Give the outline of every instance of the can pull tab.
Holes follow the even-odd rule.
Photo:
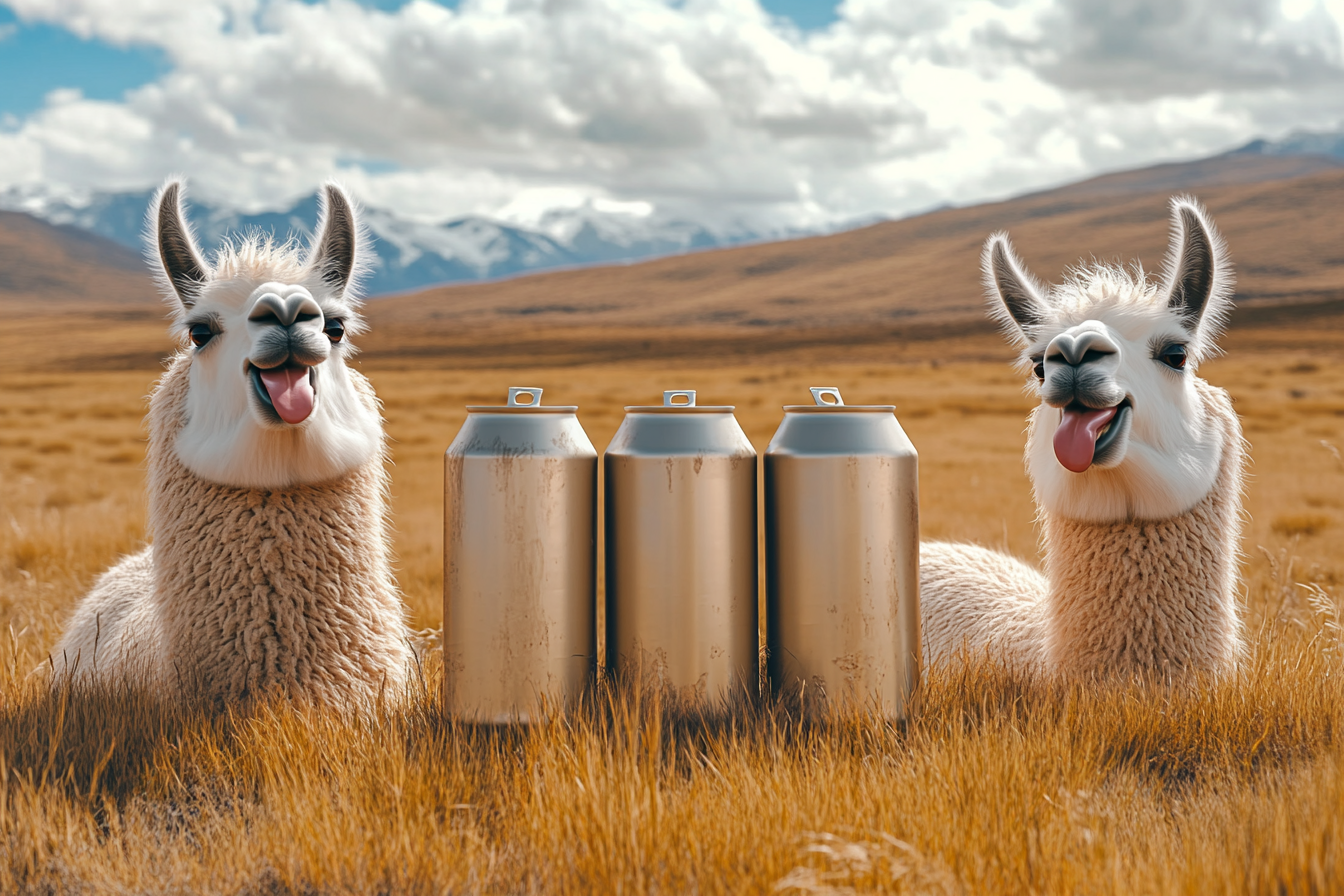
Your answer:
[[[810,387],[810,391],[813,397],[815,404],[819,406],[845,406],[839,389],[835,387]]]
[[[536,407],[540,406],[543,389],[534,387],[509,387],[507,405],[509,407]]]
[[[663,394],[663,407],[694,407],[696,404],[696,390],[665,390]]]

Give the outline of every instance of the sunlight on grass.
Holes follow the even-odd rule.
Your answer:
[[[1334,890],[1341,886],[1339,735],[1344,703],[1337,662],[1313,633],[1277,625],[1260,633],[1253,656],[1236,678],[1176,692],[1144,683],[1111,688],[1029,681],[983,663],[928,679],[922,714],[906,727],[859,715],[804,723],[768,705],[713,719],[664,707],[656,696],[598,690],[588,706],[526,729],[454,724],[438,712],[436,672],[410,708],[363,725],[330,714],[269,702],[218,720],[188,703],[168,703],[128,686],[54,694],[7,680],[0,747],[8,783],[0,813],[0,886],[7,892],[52,888],[216,892],[724,892],[1074,892]]]
[[[529,728],[472,727],[442,716],[437,656],[431,654],[406,708],[365,722],[278,702],[263,702],[217,718],[190,701],[170,701],[127,684],[52,693],[28,674],[43,664],[72,606],[104,567],[144,543],[142,399],[152,372],[5,378],[0,412],[0,892],[9,893],[997,893],[1319,893],[1344,891],[1344,643],[1343,466],[1328,448],[1344,442],[1344,364],[1329,357],[1239,356],[1209,364],[1208,378],[1230,388],[1251,431],[1254,475],[1249,485],[1245,610],[1251,653],[1236,676],[1172,691],[1155,682],[1108,685],[1032,680],[981,661],[928,676],[919,713],[905,726],[862,715],[803,721],[769,702],[707,717],[664,703],[660,695],[596,688],[584,706]],[[973,540],[1035,559],[1031,496],[1021,465],[1023,394],[1000,364],[842,365],[803,368],[766,363],[718,368],[641,365],[502,371],[370,371],[388,407],[399,576],[416,629],[440,625],[441,455],[471,404],[497,401],[511,381],[541,383],[558,402],[575,402],[596,446],[604,447],[626,405],[679,386],[732,402],[758,450],[808,384],[839,384],[850,402],[894,400],[921,455],[924,534]],[[1297,408],[1288,388],[1318,396]]]

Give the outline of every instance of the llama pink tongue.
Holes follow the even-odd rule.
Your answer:
[[[298,424],[305,420],[313,410],[315,398],[308,369],[300,367],[282,367],[258,371],[278,415],[288,424]]]
[[[1072,472],[1079,473],[1086,471],[1092,464],[1097,440],[1102,427],[1112,420],[1117,412],[1116,407],[1097,410],[1089,409],[1085,410],[1065,409],[1053,440],[1055,454],[1061,465]]]

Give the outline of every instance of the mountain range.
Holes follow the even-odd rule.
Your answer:
[[[1034,274],[1057,283],[1071,267],[1094,260],[1125,264],[1140,259],[1148,272],[1160,271],[1169,235],[1169,201],[1174,194],[1190,193],[1207,207],[1231,250],[1236,282],[1234,328],[1312,321],[1312,327],[1344,323],[1344,160],[1320,156],[1242,154],[1119,172],[999,202],[943,210],[822,236],[747,245],[623,265],[548,272],[496,282],[442,285],[368,304],[369,331],[360,344],[370,363],[491,366],[508,357],[581,363],[590,358],[755,357],[773,350],[796,362],[806,357],[849,358],[867,351],[888,359],[918,354],[941,339],[991,333],[995,325],[986,315],[979,255],[987,236],[1006,229]],[[984,343],[1002,352],[1001,339]]]
[[[385,209],[365,208],[362,217],[372,236],[371,270],[363,285],[366,294],[375,296],[412,290],[431,284],[495,279],[537,270],[631,261],[753,241],[799,235],[792,232],[764,233],[748,230],[720,231],[687,221],[650,214],[603,210],[591,204],[548,210],[532,228],[474,215],[436,224],[409,221]],[[142,249],[145,215],[153,191],[95,194],[82,204],[45,196],[36,191],[0,193],[0,209],[25,212],[51,224],[84,230],[138,252]],[[231,233],[259,230],[303,239],[309,237],[319,209],[316,192],[283,210],[248,214],[192,200],[187,212],[206,251]]]
[[[1232,250],[1237,278],[1233,326],[1241,328],[1296,321],[1314,329],[1344,326],[1344,159],[1321,154],[1286,154],[1264,144],[1215,157],[1117,172],[999,202],[947,209],[824,235],[675,254],[634,264],[592,264],[488,281],[445,283],[372,301],[364,309],[372,329],[360,340],[361,358],[373,364],[479,366],[550,361],[579,364],[596,357],[757,357],[773,351],[789,358],[854,356],[861,350],[892,358],[935,349],[943,335],[989,334],[993,325],[984,315],[978,255],[986,235],[1007,228],[1035,273],[1053,282],[1080,259],[1141,260],[1154,270],[1166,252],[1168,200],[1175,193],[1191,193],[1209,208]],[[71,223],[53,224],[28,214],[0,211],[0,370],[147,368],[173,349],[142,253]],[[118,209],[128,231],[137,232],[144,196],[103,204],[90,220],[108,225]],[[312,207],[273,219],[283,232],[313,219]]]
[[[372,269],[363,289],[371,296],[405,292],[437,284],[498,279],[532,271],[634,261],[717,247],[817,234],[784,230],[769,233],[741,228],[727,231],[657,214],[605,209],[592,204],[550,210],[531,226],[473,215],[435,224],[410,221],[386,209],[365,208],[364,219],[373,237]],[[137,252],[141,249],[145,211],[152,192],[99,193],[78,204],[32,191],[0,193],[0,209],[25,212],[49,223],[91,232]],[[315,193],[282,210],[249,214],[193,201],[189,213],[204,246],[214,246],[229,233],[254,229],[307,238],[318,213]],[[1344,133],[1296,133],[1276,141],[1256,140],[1221,157],[1287,156],[1332,158],[1344,164]],[[845,230],[874,221],[867,220],[829,231]]]

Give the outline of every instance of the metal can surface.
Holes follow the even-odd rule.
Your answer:
[[[845,406],[837,389],[813,387],[814,405],[784,407],[785,416],[769,445],[764,459],[766,548],[768,673],[773,691],[786,699],[800,701],[805,709],[867,707],[893,718],[905,718],[917,693],[921,662],[918,556],[918,455],[889,406]]]
[[[528,722],[543,704],[554,707],[571,703],[587,686],[595,665],[596,508],[597,454],[576,416],[576,407],[542,406],[540,388],[512,387],[505,407],[468,407],[468,417],[445,455],[444,633],[445,710],[462,719],[485,722]]]
[[[757,694],[759,675],[757,589],[756,454],[729,407],[696,406],[694,391],[667,391],[662,406],[631,407],[605,453],[606,604],[607,666],[621,677],[646,676],[688,698],[719,702],[735,694]]]

